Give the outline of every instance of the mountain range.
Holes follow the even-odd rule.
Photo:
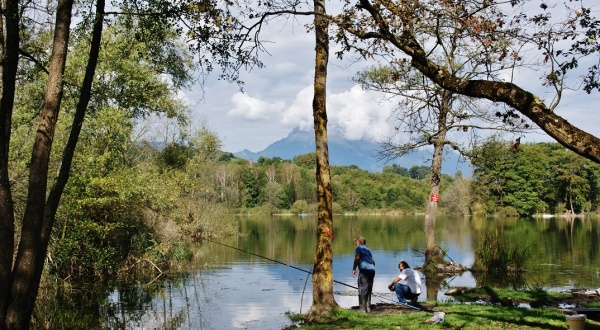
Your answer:
[[[336,166],[348,166],[353,165],[370,172],[381,172],[384,166],[395,164],[409,169],[413,166],[430,166],[430,159],[432,155],[432,150],[417,150],[397,159],[386,162],[378,159],[378,152],[382,146],[378,143],[366,139],[356,140],[348,140],[341,134],[334,132],[328,134],[330,164]],[[273,143],[263,150],[258,152],[253,152],[246,149],[242,151],[234,153],[236,157],[257,161],[260,156],[271,158],[278,157],[282,159],[290,160],[299,155],[315,152],[314,132],[310,131],[304,131],[294,127],[287,137]],[[454,175],[459,169],[464,176],[468,176],[472,171],[468,163],[455,152],[445,152],[442,173],[450,175]]]

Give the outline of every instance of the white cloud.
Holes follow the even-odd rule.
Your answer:
[[[313,125],[312,108],[313,90],[313,86],[308,86],[299,91],[289,107],[285,111],[280,122],[286,126],[293,127],[298,126],[300,129],[305,130],[312,129]]]
[[[253,121],[266,120],[271,119],[273,115],[277,115],[284,106],[284,102],[279,101],[271,102],[264,101],[250,96],[243,93],[239,92],[234,94],[231,98],[234,108],[228,111],[227,115],[233,117],[237,117]]]
[[[365,138],[378,141],[391,134],[390,125],[387,121],[393,107],[392,102],[380,100],[379,95],[373,92],[365,91],[359,86],[355,85],[348,91],[336,94],[329,94],[327,108],[330,121],[341,129],[347,139],[354,140]]]
[[[390,125],[386,122],[392,108],[392,103],[379,101],[377,93],[365,91],[356,85],[349,90],[338,93],[328,93],[327,98],[328,125],[330,129],[334,129],[342,133],[350,140],[356,140],[364,138],[378,140],[391,134]],[[313,130],[312,102],[313,96],[313,86],[307,86],[299,91],[290,105],[285,107],[280,117],[280,122],[283,126],[291,128],[298,127],[303,130]],[[269,104],[266,102],[260,101],[256,104]],[[256,109],[260,113],[268,111]]]

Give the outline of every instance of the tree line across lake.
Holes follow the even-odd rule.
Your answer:
[[[566,213],[580,214],[598,211],[599,203],[598,197],[600,166],[566,149],[557,143],[521,144],[518,149],[511,148],[511,143],[493,137],[482,145],[472,150],[470,159],[473,169],[472,178],[466,178],[458,171],[455,176],[443,175],[440,205],[442,212],[466,215],[484,216],[488,215],[529,216],[545,213],[555,214]],[[224,154],[214,166],[215,185],[206,191],[208,200],[218,203],[224,203],[229,207],[245,213],[304,213],[314,211],[316,185],[314,181],[315,153],[308,153],[287,161],[277,157],[272,158],[260,157],[256,163],[235,158],[230,154]],[[372,173],[353,166],[331,166],[334,201],[334,213],[383,213],[388,212],[411,213],[422,213],[428,200],[430,167],[415,165],[408,169],[394,164],[384,167],[382,173]]]

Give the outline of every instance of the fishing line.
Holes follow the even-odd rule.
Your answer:
[[[310,273],[308,273],[306,278],[304,286],[302,292],[300,306],[300,310],[299,312],[301,315],[302,311],[302,306],[304,293],[306,288]]]
[[[449,256],[448,251],[444,250],[436,241],[436,246],[443,252],[445,256],[447,256],[450,260],[452,262],[455,264],[457,263]],[[427,234],[412,218],[411,221],[415,227],[416,226],[419,229],[426,234]]]
[[[229,245],[219,242],[214,241],[206,238],[200,238],[203,240],[220,245],[234,249],[261,258],[277,263],[282,265],[287,266],[312,275],[312,271],[308,271],[304,269],[267,257],[253,253],[249,251],[245,250]],[[411,308],[417,310],[426,310],[404,303],[400,303],[375,293],[371,294],[375,296],[385,300]],[[358,290],[358,287],[353,286],[349,284],[335,280],[333,282]],[[308,275],[307,278],[308,281]]]

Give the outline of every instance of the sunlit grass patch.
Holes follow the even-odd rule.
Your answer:
[[[566,329],[566,317],[556,308],[521,308],[474,304],[451,304],[434,302],[433,310],[445,312],[445,317],[443,322],[436,324],[428,324],[424,322],[434,315],[425,311],[403,313],[402,311],[388,314],[366,314],[351,310],[340,309],[334,312],[332,318],[326,322],[317,324],[302,324],[300,328],[307,329],[399,329],[405,330],[430,329],[503,329]],[[590,320],[586,320],[586,329],[600,329],[600,323]],[[289,318],[301,321],[304,315],[296,315]]]

